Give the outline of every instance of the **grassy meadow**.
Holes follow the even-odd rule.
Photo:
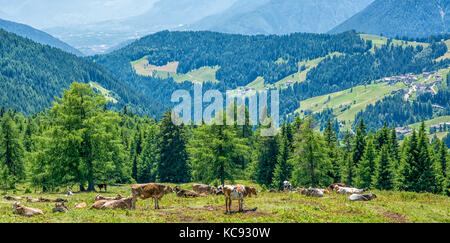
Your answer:
[[[202,223],[256,223],[260,222],[279,223],[320,223],[324,222],[343,223],[356,223],[365,222],[370,223],[443,222],[450,223],[450,197],[423,193],[379,191],[373,191],[379,197],[374,200],[367,202],[349,202],[346,196],[332,193],[320,198],[307,197],[298,193],[280,193],[260,192],[257,197],[246,198],[243,213],[225,214],[225,201],[224,196],[208,196],[196,198],[180,198],[173,194],[166,195],[160,202],[161,210],[155,210],[152,199],[138,200],[136,210],[88,210],[98,192],[82,193],[77,193],[73,196],[65,196],[62,192],[49,194],[33,193],[25,194],[21,187],[14,194],[11,190],[7,195],[20,196],[55,198],[59,197],[68,199],[67,205],[71,211],[67,213],[52,213],[53,203],[29,203],[21,201],[26,206],[40,209],[46,214],[29,218],[13,214],[12,209],[13,201],[6,201],[2,196],[0,200],[0,222],[67,223],[98,223],[102,222],[115,223],[132,223],[136,222],[157,223],[189,222]],[[119,193],[127,197],[130,193],[129,185],[109,187],[108,193],[100,193],[105,196],[114,196]],[[89,207],[82,209],[74,209],[74,203],[86,202]],[[186,189],[192,189],[192,184],[178,185]],[[233,201],[233,210],[237,211],[238,206],[237,201]],[[253,184],[242,181],[237,181],[240,183]]]

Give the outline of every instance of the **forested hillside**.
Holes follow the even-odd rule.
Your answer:
[[[65,43],[50,35],[46,33],[26,25],[13,22],[0,19],[0,29],[17,34],[17,35],[28,38],[36,42],[58,48],[67,52],[74,54],[78,56],[84,55],[78,50]]]
[[[5,107],[12,109],[25,114],[33,114],[42,111],[50,106],[56,96],[60,96],[63,90],[68,88],[70,84],[75,81],[88,83],[93,82],[99,85],[110,92],[111,98],[118,102],[116,103],[110,102],[109,105],[119,109],[126,105],[130,106],[136,112],[142,114],[156,115],[160,114],[162,106],[157,102],[153,101],[147,97],[134,92],[133,89],[121,83],[101,66],[85,59],[77,57],[58,49],[36,43],[30,40],[2,30],[0,30],[0,104]]]
[[[339,33],[344,31],[353,30],[369,34],[385,35],[391,37],[402,36],[409,37],[427,37],[431,35],[444,34],[450,32],[450,1],[446,0],[376,0],[365,9],[329,32],[331,33]]]

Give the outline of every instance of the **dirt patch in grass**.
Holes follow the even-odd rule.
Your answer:
[[[406,216],[389,210],[377,207],[376,210],[382,212],[383,216],[391,221],[401,223],[405,223],[409,222],[409,221]]]
[[[311,202],[305,201],[289,198],[282,198],[281,201],[276,201],[279,203],[290,202],[302,204],[313,206],[320,206],[318,207],[323,206],[320,203],[316,202]]]

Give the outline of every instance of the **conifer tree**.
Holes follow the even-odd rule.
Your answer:
[[[364,150],[366,146],[366,126],[363,119],[361,119],[357,127],[357,130],[355,140],[355,145],[353,155],[353,161],[356,167],[357,167],[359,163],[362,159],[364,154]]]
[[[158,136],[158,144],[159,158],[157,170],[158,178],[159,182],[184,183],[190,181],[190,174],[188,164],[188,155],[186,149],[186,145],[187,141],[185,135],[185,128],[184,124],[177,126],[172,121],[172,111],[170,110],[164,114],[160,124],[160,132]]]
[[[376,172],[373,178],[372,177],[373,185],[374,187],[381,190],[392,190],[394,187],[394,182],[395,178],[394,169],[391,163],[391,160],[389,156],[389,148],[387,144],[385,144],[381,149],[378,156],[376,160]]]
[[[337,143],[337,137],[334,128],[331,123],[330,119],[328,119],[327,124],[327,126],[324,133],[324,139],[325,139],[328,156],[331,162],[333,168],[331,172],[330,177],[332,177],[334,183],[339,183],[341,180],[339,158],[339,153]]]
[[[13,118],[13,114],[10,110],[4,114],[0,121],[0,164],[6,167],[10,177],[11,186],[14,187],[14,184],[24,178],[25,174],[24,155],[24,150],[20,134],[17,128]]]
[[[362,160],[357,169],[357,174],[356,185],[360,188],[370,187],[373,183],[372,182],[373,176],[375,175],[376,169],[376,157],[377,157],[374,144],[373,138],[369,138],[366,146],[364,155]]]
[[[280,152],[277,159],[277,163],[274,170],[274,173],[272,181],[272,187],[280,191],[283,187],[283,182],[289,179],[291,174],[290,167],[288,162],[290,154],[289,132],[290,128],[288,124],[284,124],[282,128],[280,151]]]

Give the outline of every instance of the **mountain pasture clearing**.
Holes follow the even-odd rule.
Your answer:
[[[190,222],[244,223],[273,222],[296,223],[309,223],[332,222],[338,223],[359,222],[450,222],[450,201],[449,197],[424,193],[381,191],[373,191],[379,197],[370,202],[348,202],[348,196],[333,193],[327,194],[322,198],[307,197],[298,193],[281,193],[259,192],[257,196],[244,199],[244,213],[236,213],[238,205],[234,200],[232,207],[233,213],[229,215],[225,214],[225,196],[215,196],[211,195],[195,198],[181,198],[172,193],[164,196],[160,202],[161,210],[155,210],[151,199],[137,201],[136,210],[88,210],[98,192],[82,193],[77,193],[73,196],[65,196],[61,193],[42,194],[38,193],[26,194],[26,196],[55,198],[60,197],[69,200],[65,205],[69,207],[70,212],[64,213],[52,213],[53,203],[35,203],[21,202],[26,206],[41,209],[45,214],[41,216],[27,217],[12,214],[12,205],[15,201],[7,201],[2,197],[0,201],[0,222],[42,222],[89,223],[112,222],[120,223],[141,222],[155,223]],[[130,186],[125,184],[120,186],[111,186],[107,193],[101,193],[102,195],[112,197],[119,193],[124,196],[130,195]],[[87,202],[88,207],[80,209],[74,208],[75,203]],[[192,190],[192,183],[177,186],[186,189]],[[22,190],[17,190],[15,195],[24,195]],[[256,185],[257,190],[262,189]]]

